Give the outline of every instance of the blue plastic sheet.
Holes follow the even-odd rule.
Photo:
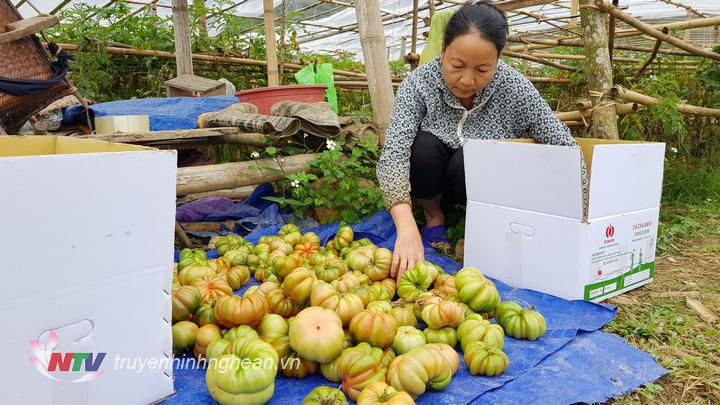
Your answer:
[[[665,371],[650,355],[633,348],[616,336],[596,331],[613,319],[616,307],[582,301],[569,301],[534,291],[512,288],[494,279],[503,300],[514,300],[524,305],[533,305],[545,316],[548,326],[547,335],[533,342],[506,337],[505,351],[510,359],[510,366],[504,374],[496,377],[471,376],[463,362],[447,389],[437,392],[429,391],[417,399],[418,404],[506,403],[511,404],[538,403],[538,395],[542,394],[542,404],[602,401],[610,397],[628,392],[663,375]],[[209,404],[214,403],[207,390],[202,369],[175,369],[176,394],[165,402],[169,404]],[[272,404],[298,404],[317,385],[338,386],[327,381],[319,373],[301,380],[286,378],[278,373]],[[396,235],[392,219],[387,211],[381,211],[365,222],[353,225],[356,238],[367,237],[380,246],[392,248]],[[427,247],[426,259],[441,266],[447,273],[455,273],[462,266]],[[323,244],[337,233],[338,223],[303,230],[317,233]],[[245,237],[255,244],[261,236],[277,233],[282,222],[268,227],[260,228]],[[237,294],[257,283],[253,280]],[[217,257],[216,251],[209,251],[208,257]]]
[[[150,98],[125,100],[94,104],[90,108],[91,117],[134,115],[149,115],[150,131],[171,130],[192,129],[197,127],[197,119],[202,113],[217,111],[239,101],[235,96],[217,96],[200,98],[184,97],[160,98]],[[84,107],[80,105],[75,105],[65,109],[63,124],[69,124],[85,123]]]

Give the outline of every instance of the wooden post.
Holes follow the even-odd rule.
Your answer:
[[[263,0],[264,10],[264,23],[265,41],[267,65],[268,87],[279,86],[279,79],[277,58],[276,49],[276,44],[274,18],[275,18],[273,0]]]
[[[435,0],[428,0],[429,12],[429,16],[431,20],[434,15],[435,11]]]
[[[193,74],[192,56],[191,37],[189,21],[188,5],[187,0],[172,0],[173,12],[172,17],[174,28],[175,49],[177,69],[177,76]]]
[[[399,58],[397,59],[401,60],[405,57],[406,51],[406,36],[402,36],[401,38],[400,45]]]
[[[359,29],[360,38],[368,80],[371,103],[374,115],[374,120],[378,129],[379,141],[382,146],[384,139],[384,134],[389,124],[394,102],[394,98],[389,63],[385,53],[385,47],[384,34],[379,4],[379,0],[356,1],[355,7]]]
[[[415,59],[416,52],[417,48],[417,42],[418,20],[418,0],[413,0],[412,27],[411,52],[413,56],[411,60],[411,69],[415,69],[418,64],[418,60]]]
[[[285,39],[287,26],[286,21],[286,1],[282,0],[281,4],[280,29],[280,45],[279,72],[279,81],[281,85],[283,81],[284,66],[286,46]]]
[[[578,0],[571,0],[570,9],[570,15],[573,16],[578,14],[579,7]],[[576,17],[572,17],[569,21],[569,27],[572,28],[576,28],[577,26],[577,19]]]
[[[691,38],[690,33],[691,33],[690,29],[688,29],[684,31],[685,41],[688,42],[689,42]],[[687,14],[687,18],[688,24],[692,18],[693,13],[692,12],[690,9],[686,10]]]
[[[579,2],[586,60],[586,71],[588,83],[589,96],[593,104],[592,117],[593,124],[591,131],[593,138],[619,139],[617,124],[617,116],[612,98],[607,94],[613,85],[613,76],[608,44],[607,15],[592,6],[592,0],[580,0]]]

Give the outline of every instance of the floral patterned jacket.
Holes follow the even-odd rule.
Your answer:
[[[455,149],[461,147],[467,139],[506,139],[530,137],[540,143],[560,145],[577,146],[568,129],[556,116],[529,80],[516,70],[499,59],[495,74],[487,86],[474,97],[472,109],[466,110],[445,84],[438,57],[416,69],[403,81],[398,89],[392,117],[385,135],[385,142],[377,167],[377,177],[388,209],[399,203],[410,203],[410,187],[409,175],[411,147],[419,129],[435,134],[446,146]]]

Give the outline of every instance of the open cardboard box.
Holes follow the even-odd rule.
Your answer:
[[[2,258],[1,307],[5,327],[0,335],[0,345],[6,354],[0,368],[0,379],[3,383],[3,404],[119,404],[150,403],[173,393],[171,360],[151,367],[151,362],[172,358],[171,305],[176,173],[176,153],[137,146],[53,136],[0,136],[0,250]],[[61,353],[92,353],[92,360],[81,357],[48,372],[51,352]],[[138,359],[135,368],[120,363],[123,358]],[[30,341],[40,341],[33,351]]]
[[[600,301],[651,282],[653,275],[663,171],[665,144],[578,138],[582,154],[577,148],[540,144],[525,140],[506,141],[486,140],[469,140],[464,147],[466,182],[468,199],[465,232],[465,266],[477,266],[483,273],[515,287],[532,289],[564,298]],[[587,207],[584,207],[582,185],[582,158],[587,165],[589,186]]]

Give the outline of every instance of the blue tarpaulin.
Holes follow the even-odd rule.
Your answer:
[[[503,374],[496,377],[471,376],[463,362],[459,370],[445,390],[437,392],[427,392],[418,398],[417,404],[459,404],[478,403],[536,404],[541,394],[543,404],[560,404],[580,402],[596,402],[629,392],[664,375],[666,371],[648,354],[632,347],[616,336],[598,330],[613,319],[616,309],[612,306],[580,301],[569,301],[530,290],[514,289],[494,279],[503,300],[513,300],[524,306],[533,305],[546,317],[548,328],[546,335],[534,342],[506,337],[505,351],[510,359],[510,368]],[[203,369],[175,369],[175,395],[167,400],[166,404],[208,404],[213,403],[205,384]],[[297,404],[317,385],[338,386],[327,381],[318,373],[301,380],[285,378],[278,372],[272,404]],[[353,225],[356,239],[367,237],[380,246],[392,248],[395,240],[395,229],[388,211],[381,211],[365,222]],[[447,273],[454,273],[461,268],[460,264],[441,255],[427,246],[426,259],[441,266]],[[245,238],[254,243],[262,236],[277,233],[283,221],[269,226],[260,227]],[[335,234],[340,225],[332,224],[303,230],[317,232],[323,244]],[[241,294],[248,286],[258,284],[254,280],[236,294]],[[216,257],[216,251],[209,251],[208,257]]]
[[[197,119],[202,113],[217,111],[238,102],[237,98],[233,96],[201,97],[200,98],[184,97],[133,99],[94,104],[90,108],[91,117],[134,115],[149,115],[150,131],[193,129],[197,127]],[[84,109],[83,105],[75,105],[65,109],[63,124],[69,125],[85,122]]]

